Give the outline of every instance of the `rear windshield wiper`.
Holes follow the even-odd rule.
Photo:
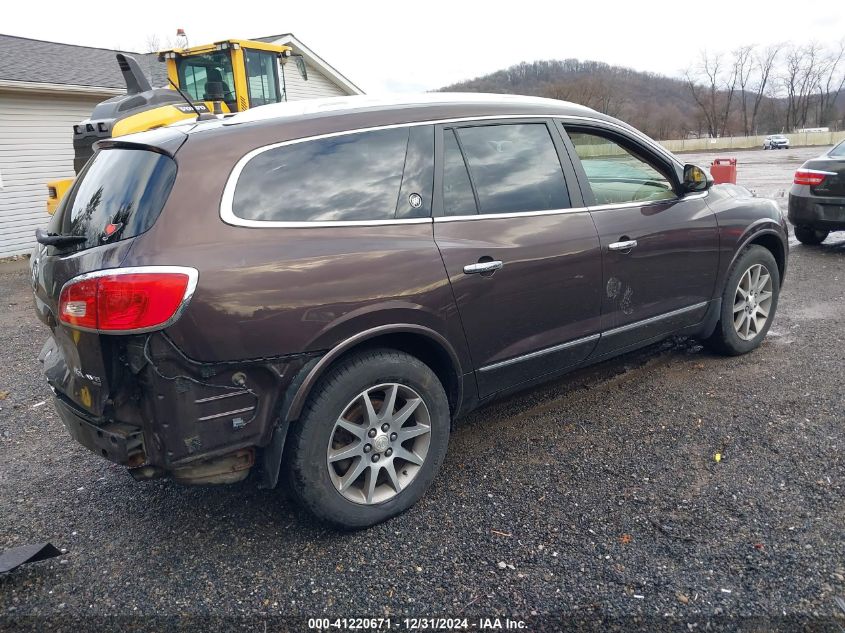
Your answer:
[[[80,243],[87,240],[87,236],[64,235],[46,232],[43,228],[38,228],[35,232],[36,241],[42,245],[62,246]]]

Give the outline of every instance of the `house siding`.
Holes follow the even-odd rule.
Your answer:
[[[95,72],[95,76],[79,76],[88,81],[99,80],[103,85],[90,95],[73,96],[59,90],[54,92],[41,90],[36,82],[37,92],[25,92],[23,84],[15,90],[0,89],[0,214],[0,258],[31,252],[34,242],[34,229],[47,224],[49,216],[46,212],[47,191],[45,183],[56,179],[73,177],[72,126],[89,117],[95,105],[114,94],[107,94],[108,87],[123,85],[114,60],[114,51],[68,47],[68,56],[83,57],[88,63],[70,65],[71,70]],[[289,101],[350,95],[344,79],[339,84],[331,71],[307,61],[308,81],[303,80],[293,60],[289,60],[284,67],[286,95]],[[2,63],[4,59],[0,54],[0,71],[17,73],[4,78],[16,81],[28,80],[35,71],[57,70],[52,65],[29,67],[22,74],[20,64]],[[26,40],[30,51],[50,53],[59,44]],[[0,52],[20,49],[20,39],[0,35]],[[147,72],[153,56],[138,55],[139,61]],[[153,84],[164,83],[153,76]],[[105,93],[97,94],[105,86]],[[164,65],[158,64],[161,73]]]
[[[293,101],[316,98],[344,96],[350,94],[326,77],[323,73],[311,64],[306,62],[308,81],[303,80],[294,61],[290,60],[281,67],[284,73],[287,101]]]
[[[72,126],[89,116],[94,106],[104,99],[105,95],[85,97],[59,97],[48,94],[0,93],[0,197],[0,258],[30,252],[34,243],[33,230],[48,223],[50,217],[46,211],[47,192],[46,183],[51,180],[74,176],[73,163]]]

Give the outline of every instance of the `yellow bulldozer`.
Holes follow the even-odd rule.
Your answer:
[[[89,118],[73,126],[74,170],[78,174],[93,153],[92,144],[97,141],[152,129],[190,118],[209,118],[217,115],[242,111],[261,105],[280,102],[284,99],[284,73],[280,84],[280,66],[294,56],[300,74],[307,80],[305,66],[301,57],[294,55],[291,47],[249,40],[229,39],[205,45],[159,51],[158,60],[167,63],[168,88],[153,88],[133,57],[119,53],[115,56],[127,86],[126,94],[110,98],[97,105]],[[47,183],[48,191],[47,212],[53,215],[74,179],[61,179]]]

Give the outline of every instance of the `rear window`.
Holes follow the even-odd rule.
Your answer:
[[[839,157],[845,157],[845,141],[842,141],[832,149],[829,153],[830,156]]]
[[[285,145],[262,152],[250,160],[241,171],[233,196],[232,210],[236,217],[248,220],[292,222],[390,220],[398,217],[416,217],[415,211],[427,215],[427,195],[422,191],[411,191],[419,196],[412,209],[406,209],[407,200],[399,200],[409,141],[409,128],[390,129],[349,134]],[[424,172],[428,175],[413,177],[428,183],[432,171],[415,166],[407,171]]]
[[[60,228],[62,234],[87,237],[85,242],[75,245],[73,250],[80,250],[136,236],[148,230],[157,219],[171,190],[177,170],[175,162],[169,157],[152,151],[129,149],[106,149],[98,152],[86,166],[63,204]]]

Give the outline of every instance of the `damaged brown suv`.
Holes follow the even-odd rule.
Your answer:
[[[285,486],[315,514],[339,525],[359,528],[406,510],[426,492],[444,458],[453,420],[492,398],[679,333],[700,337],[725,354],[744,354],[761,344],[774,316],[788,255],[785,222],[775,204],[734,185],[713,186],[707,172],[679,160],[629,125],[580,106],[543,99],[439,94],[391,102],[357,98],[264,106],[229,118],[173,127],[102,142],[70,190],[31,259],[36,309],[52,333],[40,356],[61,417],[74,439],[108,460],[125,465],[138,480],[168,475],[184,483],[232,483],[252,473],[261,486]]]

